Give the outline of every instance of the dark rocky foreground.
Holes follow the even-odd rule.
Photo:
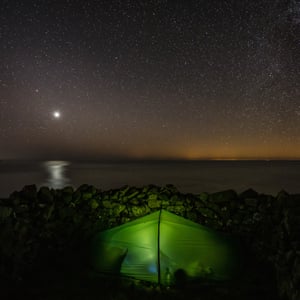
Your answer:
[[[238,195],[235,191],[231,190],[211,194],[203,193],[198,195],[181,193],[172,185],[161,187],[151,185],[139,188],[126,186],[117,190],[101,191],[92,186],[84,185],[75,190],[71,187],[55,190],[43,187],[38,190],[35,185],[24,187],[22,191],[12,193],[9,199],[0,199],[0,284],[2,288],[3,299],[21,298],[25,295],[34,299],[100,299],[139,299],[143,298],[176,299],[190,298],[195,299],[282,299],[294,300],[300,299],[299,287],[300,283],[300,195],[290,195],[283,191],[276,196],[260,194],[250,189]],[[230,282],[217,283],[199,282],[187,287],[183,290],[176,287],[166,290],[154,286],[130,281],[125,284],[118,278],[104,278],[95,275],[89,267],[87,251],[91,239],[95,233],[143,216],[162,208],[196,222],[235,237],[239,242],[243,257],[240,274]]]

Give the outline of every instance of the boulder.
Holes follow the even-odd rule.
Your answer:
[[[209,200],[214,203],[222,205],[223,204],[229,203],[234,200],[235,202],[238,198],[237,193],[233,190],[227,190],[225,191],[214,193],[209,196]]]
[[[159,199],[163,201],[170,201],[170,197],[167,193],[163,192],[165,193],[160,193],[158,196]]]
[[[10,217],[10,216],[13,212],[13,211],[12,207],[4,206],[0,206],[0,222],[5,220],[6,218]]]
[[[122,187],[121,187],[119,191],[120,192],[120,196],[122,197],[126,195],[130,188],[130,186],[126,185]]]
[[[148,207],[152,209],[159,208],[161,207],[162,201],[160,200],[155,199],[151,199],[149,200],[148,201]]]
[[[244,201],[245,205],[249,207],[251,209],[256,209],[258,204],[258,199],[256,198],[245,198]]]
[[[201,207],[203,208],[198,208],[198,212],[200,212],[200,214],[206,218],[210,218],[211,219],[216,218],[217,215],[216,215],[214,211],[208,208],[207,208]]]
[[[82,197],[80,190],[78,189],[73,193],[72,197],[72,201],[75,203],[79,203],[81,200],[81,195]]]
[[[62,192],[63,194],[72,195],[74,192],[74,190],[72,186],[68,186],[64,188],[63,188]]]
[[[116,204],[113,209],[113,212],[114,216],[119,216],[126,208],[127,207],[123,204]]]
[[[208,201],[209,198],[209,194],[205,192],[200,193],[197,197],[200,199],[200,200],[204,202]]]
[[[109,200],[103,200],[102,203],[103,207],[108,209],[113,207],[113,203]]]
[[[158,196],[157,194],[149,194],[148,199],[149,200],[157,200]]]
[[[44,186],[40,188],[38,194],[38,198],[40,202],[51,203],[53,202],[54,198],[52,193],[49,188]]]
[[[184,206],[178,206],[174,205],[176,206],[169,206],[168,205],[167,210],[181,216],[184,216],[186,211]]]
[[[24,187],[21,192],[21,197],[26,200],[29,201],[36,201],[37,199],[37,189],[36,185],[28,185]]]
[[[95,199],[91,199],[91,202],[90,200],[89,204],[92,210],[94,210],[99,207],[99,204],[97,200]]]
[[[140,205],[142,206],[132,206],[131,209],[132,215],[135,217],[140,217],[145,215],[150,212],[150,211],[149,207],[145,205]]]
[[[243,192],[238,196],[243,199],[250,198],[257,198],[259,194],[254,190],[250,188],[251,189],[248,189]]]
[[[171,194],[177,194],[179,192],[177,188],[172,184],[166,184],[165,189]]]
[[[135,197],[139,194],[139,191],[135,190],[133,190],[127,197],[128,201],[129,200]]]
[[[93,197],[93,194],[89,192],[83,192],[82,195],[82,200],[86,200],[84,201],[89,200]]]
[[[132,205],[139,205],[140,203],[140,199],[136,197],[137,198],[133,198],[129,200],[129,203]]]

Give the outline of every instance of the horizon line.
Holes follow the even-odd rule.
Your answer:
[[[61,157],[63,158],[10,158],[0,159],[0,163],[2,161],[57,161],[80,162],[180,162],[215,161],[300,161],[300,158],[201,158],[197,159],[175,158],[90,158],[86,159],[80,158],[71,158],[69,159]]]

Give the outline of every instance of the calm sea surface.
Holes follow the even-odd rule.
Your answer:
[[[100,189],[105,190],[121,187],[125,185],[143,186],[148,184],[163,185],[170,183],[175,185],[182,192],[199,193],[203,191],[212,192],[228,189],[234,189],[239,192],[251,187],[261,193],[266,193],[276,195],[282,188],[291,193],[300,193],[300,161],[214,161],[180,162],[145,162],[123,163],[90,163],[59,161],[34,162],[30,161],[0,161],[0,197],[6,197],[15,190],[21,190],[24,185],[35,183],[38,187],[45,185],[55,188],[61,188],[67,185],[77,187],[84,183],[93,185]]]

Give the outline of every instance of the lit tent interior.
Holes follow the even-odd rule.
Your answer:
[[[176,279],[176,275],[183,275],[185,280],[198,279],[202,278],[216,280],[225,280],[230,279],[233,274],[236,258],[235,247],[230,239],[215,231],[164,210],[160,210],[123,225],[98,233],[93,241],[92,252],[92,264],[95,270],[102,273],[119,275],[157,283],[164,285],[169,285]]]

